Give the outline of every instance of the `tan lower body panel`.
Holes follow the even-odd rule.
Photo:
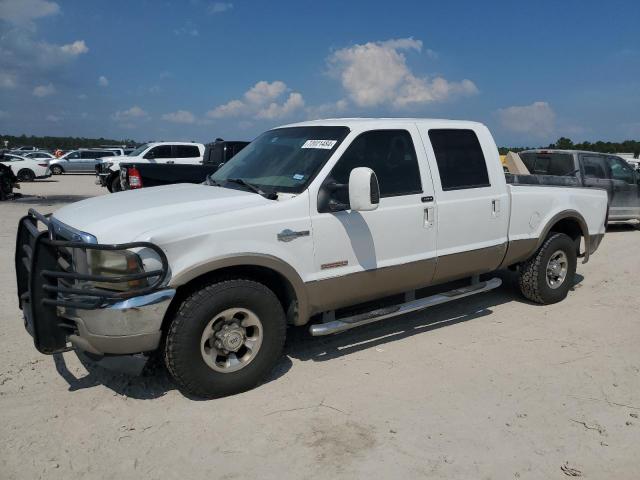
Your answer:
[[[466,277],[496,270],[504,258],[506,245],[497,246],[444,256],[437,259],[429,259],[380,269],[370,270],[324,280],[306,283],[307,296],[309,303],[309,310],[312,314],[332,310],[357,304]]]
[[[538,238],[534,238],[530,239],[525,239],[509,241],[506,254],[499,268],[505,268],[525,260],[532,256],[535,252],[538,246]]]

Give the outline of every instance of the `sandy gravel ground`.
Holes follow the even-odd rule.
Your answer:
[[[598,252],[587,265],[579,265],[578,284],[565,302],[544,308],[523,301],[510,283],[493,293],[324,339],[312,339],[304,329],[290,329],[285,355],[273,376],[263,386],[244,394],[215,401],[195,401],[177,392],[162,369],[140,378],[113,372],[79,358],[71,352],[57,358],[39,355],[23,328],[15,296],[13,257],[16,221],[30,207],[50,212],[70,201],[104,193],[89,176],[68,176],[24,186],[25,199],[0,203],[0,479],[163,478],[263,479],[308,478],[562,479],[571,476],[619,480],[640,478],[640,231],[627,225],[611,228]]]

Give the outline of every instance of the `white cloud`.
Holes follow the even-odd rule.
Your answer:
[[[163,120],[175,123],[190,124],[195,123],[196,119],[193,113],[185,110],[177,110],[179,111],[163,114],[161,117]]]
[[[452,82],[440,76],[432,77],[416,76],[408,66],[403,51],[411,51],[422,52],[422,41],[411,38],[404,38],[358,44],[335,51],[327,60],[331,73],[339,79],[350,101],[359,107],[391,106],[397,109],[446,100],[455,95],[474,95],[479,90],[471,80],[465,79],[459,82]],[[432,58],[435,52],[428,50],[426,54]]]
[[[107,87],[109,84],[109,80],[104,76],[100,76],[98,79],[98,86],[103,87]]]
[[[343,114],[349,105],[348,101],[344,99],[341,99],[335,102],[327,103],[315,106],[311,106],[307,108],[307,115],[310,120],[315,119],[327,118],[333,116]]]
[[[14,88],[16,85],[16,76],[13,74],[8,73],[0,72],[0,88]]]
[[[61,46],[60,49],[63,53],[68,54],[72,56],[76,56],[82,54],[87,53],[89,50],[84,40],[78,40],[73,43]]]
[[[120,110],[115,112],[112,116],[113,119],[117,121],[129,121],[135,119],[142,119],[148,117],[148,113],[138,106],[136,105],[126,110]]]
[[[282,105],[275,102],[270,103],[269,105],[257,112],[256,116],[257,118],[272,119],[277,119],[286,117],[305,106],[304,105],[304,100],[301,94],[296,92],[294,92],[289,95],[287,99]]]
[[[44,97],[49,96],[55,93],[56,91],[55,86],[54,88],[53,84],[49,83],[50,84],[36,86],[33,90],[33,95],[39,97]]]
[[[553,133],[555,129],[555,121],[556,115],[548,102],[538,101],[530,105],[522,106],[511,106],[497,111],[498,118],[502,126],[506,129],[514,132],[530,134],[539,137],[544,137]]]
[[[60,9],[58,4],[54,2],[43,0],[0,0],[0,19],[16,25],[27,25],[36,19],[52,15],[59,13]]]
[[[225,12],[230,10],[233,9],[233,3],[221,2],[214,2],[209,5],[209,6],[207,10],[209,14],[216,14]]]
[[[269,119],[277,119],[286,117],[303,108],[304,106],[304,100],[301,94],[296,92],[291,92],[286,99],[282,103],[278,103],[282,98],[288,89],[285,83],[281,81],[268,82],[266,81],[259,81],[244,94],[242,100],[238,99],[234,99],[207,112],[207,116],[211,118],[221,118],[247,116],[254,116],[258,118]]]

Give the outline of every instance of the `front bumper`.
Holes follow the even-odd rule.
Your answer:
[[[143,242],[115,245],[100,245],[89,235],[80,231],[69,236],[69,228],[30,209],[29,214],[21,219],[17,235],[15,256],[19,303],[24,315],[25,326],[34,339],[34,344],[41,353],[51,354],[76,348],[95,354],[130,354],[155,350],[160,342],[162,321],[175,293],[173,289],[164,288],[168,273],[167,259],[163,251],[154,244]],[[98,275],[76,272],[75,261],[68,261],[69,249],[74,251],[101,250],[123,250],[149,248],[159,256],[161,269],[134,274]],[[133,282],[148,279],[147,285],[123,291],[116,291],[93,287],[92,282],[111,283]],[[47,225],[47,231],[38,230],[38,221]],[[57,240],[60,231],[65,231],[67,240]]]

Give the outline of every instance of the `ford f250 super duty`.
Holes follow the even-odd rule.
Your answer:
[[[205,398],[226,395],[252,388],[272,370],[282,352],[287,326],[310,324],[311,335],[326,335],[495,289],[501,280],[486,274],[508,267],[517,271],[522,294],[531,301],[547,305],[564,299],[572,286],[578,256],[586,262],[598,247],[605,233],[606,190],[507,184],[492,135],[484,125],[475,122],[417,119],[335,119],[300,123],[266,131],[208,178],[208,185],[178,184],[91,198],[62,208],[50,216],[32,211],[19,222],[15,260],[20,307],[37,349],[45,355],[74,348],[99,356],[161,351],[169,371],[182,390]]]

